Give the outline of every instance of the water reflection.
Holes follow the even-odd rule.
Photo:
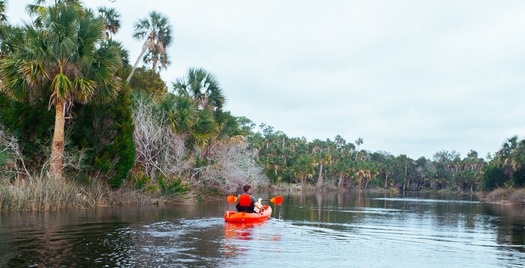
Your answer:
[[[510,246],[521,252],[525,252],[525,207],[517,206],[518,207],[493,204],[485,207],[485,211],[487,214],[494,215],[491,222],[497,231],[498,232],[497,239],[498,243]]]
[[[377,244],[389,247],[405,247],[408,253],[414,250],[423,253],[428,250],[429,255],[425,256],[427,266],[434,262],[437,267],[441,258],[463,258],[471,263],[478,259],[476,253],[486,257],[493,256],[489,261],[485,261],[486,267],[510,266],[525,263],[525,255],[522,254],[525,247],[525,226],[520,222],[525,214],[522,208],[510,210],[521,216],[513,217],[500,211],[496,213],[487,210],[487,205],[480,202],[473,196],[408,195],[404,196],[380,195],[361,193],[339,193],[332,195],[312,195],[309,199],[301,195],[288,197],[289,202],[284,204],[284,220],[313,236],[323,237],[341,241],[352,241],[358,244],[362,241],[368,241],[364,248]],[[389,250],[382,256],[395,260],[400,252],[393,254],[397,250]],[[435,253],[439,247],[441,253]]]
[[[279,251],[281,238],[281,230],[276,228],[279,223],[283,223],[275,219],[271,219],[267,221],[258,223],[225,223],[224,228],[224,244],[222,250],[227,259],[221,266],[234,266],[239,263],[249,262],[246,265],[250,266],[249,261],[252,260],[251,265],[266,263],[266,253],[271,252],[274,254]]]
[[[264,224],[264,222],[260,223],[225,223],[224,229],[225,239],[228,240],[248,240],[252,239],[252,232],[254,227],[257,226]]]
[[[252,239],[252,234],[253,228],[255,224],[246,224],[242,223],[238,224],[232,223],[225,223],[224,230],[224,235],[225,239],[223,252],[227,258],[233,258],[245,254],[249,250],[247,246],[240,245],[239,243],[236,243],[236,240],[248,240]]]
[[[82,255],[82,263],[78,266],[95,265],[101,260],[111,265],[118,265],[120,258],[126,258],[132,245],[129,227],[129,223],[119,221],[115,219],[110,222],[97,221],[98,215],[96,211],[89,213],[75,213],[62,211],[51,213],[11,213],[9,219],[2,218],[3,228],[1,234],[0,251],[8,253],[0,258],[0,267],[35,267],[39,266],[48,267],[59,267],[70,266],[73,260],[78,260]],[[77,222],[78,217],[89,217],[91,221],[83,222]],[[119,258],[111,258],[111,252],[119,252]],[[87,256],[85,252],[91,253]],[[6,232],[6,228],[11,231]]]
[[[266,222],[237,224],[224,223],[223,212],[232,208],[225,201],[169,206],[133,208],[126,207],[68,212],[28,213],[9,213],[0,215],[0,267],[262,267],[316,267],[326,265],[348,267],[440,267],[446,265],[452,267],[521,267],[525,261],[525,215],[522,208],[509,208],[484,204],[471,196],[399,195],[356,193],[336,193],[310,194],[299,193],[286,196],[282,206],[273,206],[274,217]]]

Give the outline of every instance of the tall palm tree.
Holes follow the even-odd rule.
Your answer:
[[[166,113],[166,117],[170,123],[173,131],[184,138],[190,148],[194,146],[204,147],[217,133],[217,125],[211,110],[207,109],[203,110],[199,110],[195,102],[191,97],[183,95],[181,96],[167,94],[161,102],[161,108]]]
[[[0,78],[4,83],[3,91],[17,100],[26,101],[35,95],[49,96],[49,102],[55,109],[55,120],[50,163],[50,173],[52,177],[62,178],[64,143],[64,127],[66,115],[74,102],[87,103],[95,97],[101,99],[114,98],[117,94],[121,87],[121,81],[115,74],[120,69],[122,64],[118,50],[107,43],[100,43],[104,40],[102,20],[95,16],[92,11],[80,8],[75,4],[69,4],[64,0],[44,8],[43,12],[39,13],[39,25],[31,24],[24,25],[26,42],[15,45],[15,53],[10,53],[0,63]]]
[[[356,150],[356,154],[354,162],[355,160],[356,162],[358,157],[359,151],[360,144],[361,146],[363,143],[363,139],[360,137],[355,141],[357,146]]]
[[[5,49],[5,45],[4,45],[7,33],[8,33],[9,29],[9,25],[6,25],[7,19],[7,17],[5,13],[6,12],[6,8],[5,1],[1,0],[0,1],[0,55],[5,53]]]
[[[507,141],[503,144],[502,149],[499,150],[496,154],[499,161],[500,166],[505,170],[506,175],[510,177],[514,170],[512,163],[513,161],[512,157],[515,151],[518,147],[518,139],[517,135],[507,139]]]
[[[218,81],[214,75],[201,68],[198,69],[190,68],[186,77],[178,79],[173,84],[174,90],[181,96],[186,96],[190,98],[194,101],[201,112],[202,118],[198,124],[206,127],[198,132],[206,134],[207,135],[197,136],[198,143],[204,150],[204,159],[210,155],[212,148],[218,139],[232,138],[229,134],[235,135],[235,130],[230,127],[239,129],[234,118],[228,118],[229,114],[222,113],[222,108],[225,102],[225,99]],[[211,116],[213,120],[208,117]]]
[[[5,2],[4,0],[0,0],[0,24],[2,24],[7,21],[7,17],[5,13],[6,11],[6,7]]]
[[[100,15],[103,20],[106,38],[106,40],[108,40],[119,31],[120,27],[120,15],[116,10],[115,8],[99,7],[98,10]]]
[[[146,54],[143,58],[143,62],[146,64],[152,64],[152,70],[156,72],[157,72],[157,68],[159,72],[163,69],[167,69],[167,66],[172,63],[171,62],[167,53],[162,53],[162,54],[157,51],[150,51],[150,52]]]
[[[186,95],[190,96],[197,101],[200,108],[209,108],[212,110],[221,110],[225,102],[225,98],[218,81],[214,75],[201,68],[196,69],[192,67],[185,78],[177,79],[173,86],[176,92],[182,95]]]
[[[34,0],[34,4],[27,4],[26,9],[30,16],[35,16],[33,23],[36,27],[42,27],[43,25],[42,19],[47,16],[48,9],[46,4],[52,5],[63,4],[74,6],[79,9],[82,9],[82,5],[81,0]]]
[[[146,39],[143,45],[142,50],[135,63],[127,79],[128,84],[140,61],[148,51],[149,52],[146,56],[146,61],[153,63],[153,70],[155,70],[158,64],[165,65],[169,64],[166,48],[171,45],[172,33],[172,29],[167,17],[155,11],[151,11],[148,18],[141,19],[136,23],[133,38],[140,40]]]

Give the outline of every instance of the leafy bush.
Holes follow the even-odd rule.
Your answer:
[[[84,164],[88,166],[88,172],[93,175],[102,172],[106,177],[109,185],[114,188],[120,187],[134,165],[135,159],[135,150],[133,138],[134,128],[131,113],[131,99],[129,86],[125,86],[120,92],[115,103],[106,104],[100,103],[95,103],[79,107],[77,110],[77,114],[71,137],[73,145],[74,145],[89,152]]]
[[[507,180],[507,178],[503,170],[496,166],[490,165],[485,168],[484,174],[481,180],[481,189],[485,191],[489,191],[503,186]]]
[[[161,177],[159,179],[159,184],[163,194],[168,195],[178,195],[186,193],[190,189],[187,185],[183,183],[182,179],[178,178],[168,179]]]

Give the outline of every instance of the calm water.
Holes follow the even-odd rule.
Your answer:
[[[71,212],[33,213],[5,213],[0,215],[0,267],[319,267],[328,265],[336,267],[525,267],[525,209],[494,206],[480,203],[474,197],[400,196],[353,194],[285,195],[284,205],[274,208],[273,218],[263,224],[245,225],[226,224],[222,218],[225,210],[234,208],[225,201],[186,205],[135,208],[131,207],[106,208]]]

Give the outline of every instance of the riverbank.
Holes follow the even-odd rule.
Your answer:
[[[87,185],[80,185],[70,180],[64,179],[58,179],[47,177],[37,177],[12,183],[5,180],[0,184],[0,211],[41,211],[65,209],[76,209],[106,206],[127,205],[138,205],[157,204],[171,201],[171,199],[151,191],[149,192],[144,192],[124,186],[116,190],[111,189],[106,183],[93,180]]]
[[[112,189],[104,182],[93,180],[87,185],[81,185],[70,180],[37,177],[30,180],[10,183],[5,180],[0,185],[0,211],[37,211],[87,208],[107,206],[132,205],[147,205],[173,203],[196,202],[204,199],[196,197],[195,193],[188,193],[183,196],[167,196],[155,191],[146,191],[134,188],[128,185],[124,185],[118,189]],[[379,188],[360,190],[334,186],[324,187],[320,190],[312,185],[303,186],[299,184],[279,183],[266,189],[259,189],[259,193],[268,191],[275,194],[294,193],[336,192],[357,191],[369,193],[400,194],[399,190],[395,188],[387,189]],[[525,207],[525,188],[517,189],[500,188],[490,192],[475,193],[482,202],[489,203]],[[207,196],[207,199],[222,199],[224,196]]]
[[[470,193],[477,196],[483,202],[497,204],[502,204],[512,206],[521,206],[525,207],[525,188],[511,189],[513,188],[499,188],[489,192],[476,192]],[[302,186],[298,184],[278,183],[280,184],[270,186],[270,191],[282,193],[286,192],[290,193],[299,192],[303,192],[310,193],[318,191],[315,186],[312,185]],[[394,188],[387,189],[381,188],[376,188],[360,190],[356,189],[349,189],[342,187],[331,186],[329,187],[324,187],[321,191],[341,192],[348,191],[360,191],[370,193],[401,194],[400,189]],[[456,194],[459,192],[443,189],[441,190],[425,190],[417,191],[421,193]]]
[[[489,203],[500,204],[512,206],[521,206],[525,207],[525,188],[520,188],[516,189],[510,188],[499,188],[489,192],[479,194],[479,198],[484,202]]]

